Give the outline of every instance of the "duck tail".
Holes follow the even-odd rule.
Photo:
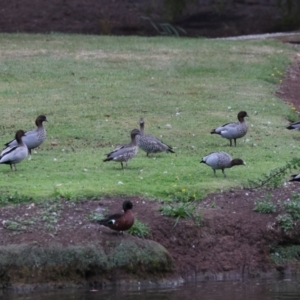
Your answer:
[[[296,176],[300,175],[298,174],[294,174],[296,175],[291,175],[292,178],[288,181],[292,182],[295,181],[300,181],[300,178]]]
[[[167,152],[174,153],[175,153],[171,147],[167,150]]]
[[[291,126],[289,126],[285,128],[289,130],[296,129],[294,127],[290,125]]]

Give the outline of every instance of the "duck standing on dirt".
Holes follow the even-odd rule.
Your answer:
[[[144,125],[145,123],[143,118],[140,118],[139,122],[140,126],[140,134],[137,138],[137,143],[140,148],[147,153],[147,157],[150,153],[167,152],[175,153],[172,148],[172,147],[166,144],[160,140],[153,136],[144,133]]]
[[[15,135],[16,145],[14,146],[9,146],[4,149],[3,150],[0,155],[0,164],[9,164],[11,168],[11,170],[13,170],[13,165],[16,172],[17,169],[15,164],[20,162],[25,159],[28,155],[28,150],[27,146],[23,143],[22,137],[24,137],[25,133],[23,130],[18,130]]]
[[[127,144],[119,146],[111,152],[107,154],[107,158],[103,160],[104,162],[111,161],[116,161],[121,162],[122,169],[124,169],[123,162],[125,162],[127,168],[127,164],[130,159],[131,159],[137,154],[138,150],[137,142],[136,140],[136,136],[140,134],[140,131],[137,129],[133,129],[131,132],[131,142]]]
[[[97,222],[101,225],[103,225],[113,230],[119,231],[122,232],[127,230],[131,228],[134,223],[134,216],[132,212],[133,205],[131,201],[128,200],[124,201],[122,206],[124,213],[119,213],[107,216],[103,219]]]
[[[242,159],[238,158],[232,159],[232,158],[228,153],[224,152],[213,152],[206,156],[201,159],[200,163],[204,163],[211,167],[213,170],[215,177],[216,175],[216,171],[217,169],[221,169],[224,176],[225,177],[226,177],[225,170],[225,168],[230,168],[237,165],[245,165],[244,161]]]
[[[234,122],[225,124],[211,131],[211,134],[218,134],[222,136],[224,138],[229,139],[230,143],[230,146],[232,146],[232,138],[234,141],[235,147],[236,145],[236,139],[241,138],[246,135],[248,128],[248,127],[244,119],[244,118],[249,116],[246,111],[240,111],[237,116],[238,118],[238,122]]]
[[[40,115],[36,118],[35,123],[37,127],[37,128],[26,132],[22,139],[25,144],[28,148],[29,154],[31,154],[31,150],[38,147],[39,146],[43,143],[46,137],[46,131],[43,125],[43,122],[47,121],[47,119],[45,115]],[[5,146],[10,147],[17,146],[18,144],[15,138],[13,140],[5,144]]]

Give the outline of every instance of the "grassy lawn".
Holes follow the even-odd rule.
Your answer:
[[[299,152],[299,133],[286,130],[287,118],[293,110],[274,95],[295,50],[290,46],[274,41],[230,41],[205,39],[120,37],[50,34],[46,35],[0,34],[0,90],[1,120],[0,145],[10,140],[17,129],[29,130],[34,127],[34,120],[40,114],[45,114],[49,122],[45,124],[48,136],[45,142],[32,156],[31,160],[26,160],[19,164],[17,172],[11,172],[8,165],[0,165],[0,191],[3,199],[16,194],[38,200],[58,196],[74,198],[81,196],[132,195],[142,195],[146,197],[167,199],[175,194],[192,195],[199,199],[207,193],[244,185],[248,179],[252,180],[284,164]],[[110,162],[104,163],[103,158],[116,144],[128,142],[130,130],[138,126],[139,117],[145,117],[145,131],[158,137],[175,148],[176,154],[157,154],[148,159],[142,150],[130,163],[126,170],[122,171],[120,163]],[[247,110],[249,131],[245,138],[239,139],[236,147],[230,148],[228,140],[210,134],[210,130],[229,121],[235,121],[239,110]],[[225,151],[234,157],[241,157],[248,164],[227,170],[227,179],[219,170],[214,178],[212,168],[200,163],[201,158],[213,151]],[[58,146],[52,146],[50,142],[57,142]]]

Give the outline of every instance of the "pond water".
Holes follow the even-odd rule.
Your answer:
[[[43,300],[94,300],[98,299],[115,300],[188,300],[192,299],[211,300],[300,300],[300,279],[294,278],[290,279],[274,280],[258,280],[238,281],[206,282],[186,283],[181,285],[164,287],[123,287],[99,289],[95,291],[76,289],[66,289],[60,290],[24,292],[0,291],[0,299],[7,300],[30,300],[34,299]]]

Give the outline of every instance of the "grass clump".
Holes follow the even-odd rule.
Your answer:
[[[256,203],[255,204],[254,211],[264,214],[268,214],[275,213],[276,211],[276,205],[274,205],[271,201],[265,200],[258,200],[254,202]]]
[[[271,259],[277,264],[287,263],[285,262],[290,261],[294,260],[299,261],[300,259],[299,252],[300,254],[300,245],[288,245],[284,246],[279,246],[275,247],[272,249],[272,253],[270,255]]]
[[[264,214],[268,214],[275,213],[276,211],[276,205],[273,204],[270,199],[270,194],[267,194],[264,200],[256,200],[255,203],[254,211]]]
[[[148,225],[139,220],[135,218],[134,224],[133,225],[127,232],[132,235],[141,238],[145,238],[149,236],[150,234],[150,229]]]
[[[298,194],[293,194],[292,200],[282,201],[280,205],[283,211],[283,213],[279,214],[276,219],[281,228],[286,232],[291,231],[300,223],[300,195]]]
[[[181,202],[179,203],[168,203],[164,205],[160,208],[160,213],[161,211],[162,215],[171,217],[176,218],[175,223],[174,221],[174,226],[175,228],[181,218],[189,218],[193,219],[196,225],[199,226],[202,218],[202,215],[198,213],[195,213],[196,208],[194,204],[189,204]]]
[[[19,194],[16,190],[14,193],[10,195],[5,193],[0,195],[0,206],[3,206],[11,204],[17,204],[26,203],[33,200],[32,197],[30,197],[25,195]]]
[[[287,213],[285,214],[281,214],[277,216],[276,220],[280,227],[286,232],[291,231],[293,229],[294,225],[294,221],[291,215]]]
[[[87,215],[87,219],[93,222],[98,222],[103,219],[104,219],[104,215],[101,213],[95,212],[93,212]]]

